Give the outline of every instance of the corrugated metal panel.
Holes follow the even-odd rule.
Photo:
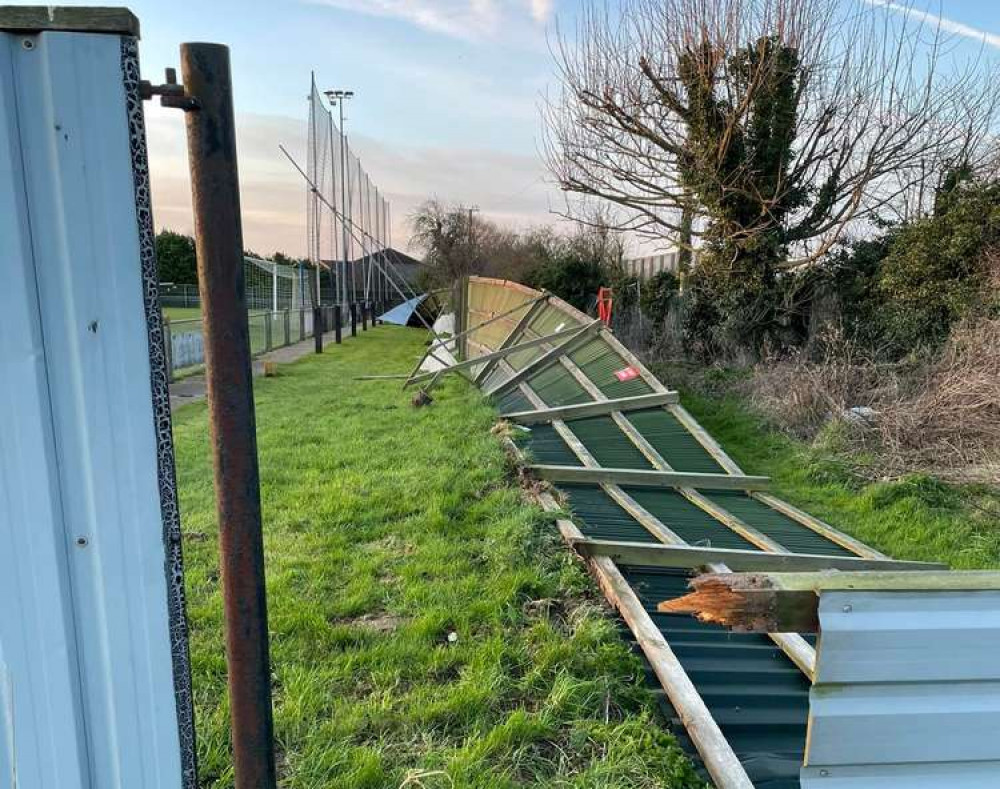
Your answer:
[[[822,635],[817,654],[816,678],[811,693],[810,736],[802,782],[807,789],[834,785],[852,789],[866,787],[994,787],[1000,782],[1000,592],[837,592],[823,592],[819,608]]]
[[[676,471],[698,473],[725,473],[722,468],[711,455],[683,425],[670,413],[661,407],[652,409],[629,412],[626,417],[669,464]]]
[[[525,396],[518,387],[515,388],[499,396],[496,400],[495,404],[497,409],[502,413],[515,413],[521,411],[532,410],[534,406]],[[499,373],[498,376],[501,380],[506,377],[503,373]]]
[[[177,789],[183,784],[178,701],[175,697],[171,629],[184,634],[183,619],[171,620],[167,567],[180,579],[180,567],[170,563],[172,513],[172,477],[161,476],[158,452],[170,457],[168,405],[162,356],[152,365],[150,341],[160,341],[158,303],[142,278],[155,276],[155,262],[141,243],[153,227],[138,193],[147,173],[134,40],[114,34],[0,34],[0,267],[2,272],[0,350],[0,609],[0,763],[7,762],[0,784],[28,789]]]
[[[659,602],[687,593],[688,576],[685,572],[652,568],[622,567],[622,571],[687,672],[757,789],[797,789],[805,742],[809,697],[809,681],[766,635],[731,633],[722,628],[701,623],[689,616],[664,614],[655,611]],[[674,715],[670,723],[680,733],[684,724]],[[696,756],[690,743],[685,736],[681,741]]]
[[[486,321],[515,307],[519,304],[525,304],[523,309],[470,333],[470,340],[495,351],[529,308],[528,303],[532,297],[518,290],[498,287],[488,283],[476,281],[473,277],[469,283],[469,293],[470,327]]]
[[[515,352],[506,357],[506,361],[515,371],[519,371],[528,364],[541,356],[547,352],[547,348],[541,346],[537,346]],[[525,334],[521,340],[530,339]],[[562,340],[556,340],[557,343]]]
[[[643,507],[688,543],[695,546],[749,550],[756,550],[756,546],[714,518],[708,513],[674,490],[639,487],[624,487],[623,489]]]
[[[563,484],[559,487],[567,494],[572,509],[576,516],[574,520],[586,536],[598,539],[641,542],[658,542],[655,538],[598,486],[588,485]]]
[[[535,339],[568,329],[579,323],[576,319],[551,304],[545,304],[530,321],[524,332],[523,339]],[[520,370],[531,361],[545,353],[547,349],[543,347],[538,347],[520,351],[507,357],[508,363],[516,370]],[[566,340],[564,339],[554,341],[555,345]]]
[[[536,461],[545,464],[582,466],[582,463],[551,424],[539,424],[521,428],[527,433],[528,441],[527,447]]]
[[[536,337],[543,336],[567,329],[580,324],[579,320],[574,316],[568,314],[551,303],[546,304],[532,320],[529,325],[529,335]]]
[[[653,469],[652,465],[625,434],[620,429],[611,416],[604,415],[568,421],[567,425],[580,440],[601,466],[613,468]]]
[[[534,392],[550,407],[575,404],[592,401],[593,399],[576,380],[572,378],[560,364],[552,364],[533,376],[529,378],[527,382]]]
[[[852,552],[757,500],[740,491],[704,491],[704,495],[735,516],[778,542],[788,550],[794,553],[808,553],[835,556],[854,556]]]
[[[598,336],[568,356],[600,390],[606,397],[613,399],[651,393],[652,389],[646,381],[639,377],[624,381],[619,380],[614,374],[630,366],[610,345],[604,337]]]

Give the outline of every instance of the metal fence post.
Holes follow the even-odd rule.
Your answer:
[[[269,312],[265,312],[264,317],[265,341],[265,351],[271,350],[273,346],[273,338],[272,319],[273,313]]]
[[[273,789],[276,785],[263,540],[248,318],[243,275],[243,247],[229,49],[219,44],[187,43],[181,46],[181,66],[186,94],[193,104],[185,114],[194,212],[199,288],[203,312],[209,416],[213,447],[215,487],[219,527],[235,789]]]
[[[290,310],[286,309],[283,313],[284,345],[285,346],[291,345],[290,313]]]
[[[305,321],[305,311],[302,307],[298,310],[299,324],[299,341],[302,341],[306,339]]]
[[[172,339],[170,320],[169,316],[164,315],[163,320],[164,346],[166,359],[166,369],[168,378],[168,382],[173,382],[174,378]]]
[[[322,353],[323,349],[323,311],[321,307],[317,306],[313,312],[313,332],[315,353]]]
[[[369,305],[367,301],[361,303],[362,331],[367,331],[368,327],[368,319]]]
[[[350,305],[351,333],[351,337],[355,337],[357,333],[357,304],[353,301]]]
[[[342,308],[340,304],[336,304],[333,309],[334,309],[335,341],[337,345],[342,343]]]

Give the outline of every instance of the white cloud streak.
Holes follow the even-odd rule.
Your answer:
[[[946,32],[980,42],[991,47],[1000,48],[1000,35],[987,31],[935,14],[907,5],[889,0],[862,0],[865,4],[878,8],[883,8],[926,23],[931,26]]]
[[[551,17],[554,7],[554,0],[526,0],[532,17],[538,24],[545,24]]]
[[[552,14],[554,0],[306,0],[317,5],[323,5],[359,14],[401,20],[427,31],[469,41],[477,41],[496,37],[505,27],[505,21],[510,17],[513,5],[519,7],[522,2],[527,3],[520,13],[523,19],[525,9],[536,23],[544,24]]]

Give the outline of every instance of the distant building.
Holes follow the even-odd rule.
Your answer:
[[[679,251],[674,251],[666,253],[624,260],[626,272],[642,281],[646,280],[663,271],[667,271],[677,274],[679,262]]]
[[[392,265],[388,268],[391,279],[396,282],[407,295],[416,288],[420,273],[427,267],[422,261],[397,250],[390,248],[374,255],[377,270],[386,260]],[[355,301],[363,298],[364,284],[362,279],[363,273],[368,270],[368,255],[348,262],[348,301]],[[323,303],[332,303],[337,300],[333,291],[333,283],[325,272],[321,279],[321,289]],[[321,263],[328,267],[333,266],[335,271],[339,271],[338,264],[342,261],[325,259]],[[389,301],[395,301],[398,297],[398,293],[390,286]]]

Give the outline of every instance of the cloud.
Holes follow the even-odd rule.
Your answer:
[[[554,0],[527,0],[530,12],[534,20],[540,24],[546,23],[550,18],[554,9]]]
[[[356,134],[351,143],[374,182],[392,205],[392,245],[403,250],[408,248],[409,217],[419,204],[433,195],[447,202],[479,204],[484,216],[509,227],[526,227],[555,221],[548,208],[560,200],[555,190],[543,181],[544,167],[537,157],[477,149],[390,145]],[[301,163],[304,159],[306,124],[300,120],[281,116],[241,113],[237,115],[237,143],[245,246],[266,255],[278,250],[294,255],[306,254],[306,189],[303,181],[277,148],[283,143]],[[178,115],[152,104],[146,112],[155,225],[189,233],[193,229],[184,124]]]
[[[524,1],[528,13],[535,22],[543,24],[548,20],[553,9],[553,0],[306,0],[314,4],[324,5],[355,13],[378,17],[399,19],[427,31],[465,40],[476,41],[495,37],[507,27],[506,20],[512,16],[515,7]]]
[[[943,31],[947,32],[977,41],[992,47],[1000,48],[1000,35],[976,28],[966,24],[903,4],[886,0],[862,0],[868,5],[878,8],[883,8],[926,23]]]

